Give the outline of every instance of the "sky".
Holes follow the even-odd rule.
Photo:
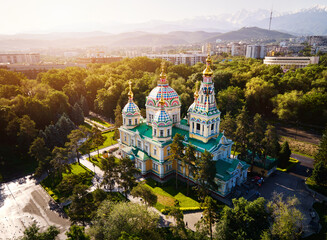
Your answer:
[[[140,23],[154,20],[175,21],[200,16],[211,16],[226,13],[233,13],[243,9],[248,10],[266,9],[270,10],[273,6],[274,11],[281,12],[293,12],[305,8],[309,8],[315,5],[327,5],[327,0],[221,0],[164,0],[160,1],[156,0],[50,0],[0,0],[0,34],[9,34],[33,32],[74,31],[74,29],[79,31],[84,28],[86,30],[102,30],[100,26],[122,23]]]

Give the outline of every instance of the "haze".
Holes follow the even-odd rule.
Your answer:
[[[326,0],[287,0],[268,0],[264,1],[260,0],[231,0],[227,1],[219,0],[176,0],[155,1],[151,0],[127,0],[123,1],[113,0],[97,0],[93,1],[79,0],[58,0],[54,1],[44,0],[0,0],[1,9],[0,12],[0,34],[31,33],[43,33],[57,31],[104,31],[111,32],[110,26],[126,23],[139,23],[154,20],[174,21],[199,16],[209,16],[227,13],[232,13],[242,10],[271,9],[273,5],[274,11],[281,12],[288,12],[319,5],[326,4]]]

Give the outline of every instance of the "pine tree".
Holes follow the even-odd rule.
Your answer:
[[[286,141],[282,144],[279,156],[279,166],[283,167],[281,168],[286,168],[288,165],[289,160],[291,155],[291,151],[289,147],[289,145],[287,141]]]
[[[315,161],[314,168],[312,175],[312,176],[314,180],[317,184],[323,184],[327,183],[326,177],[327,173],[327,125],[323,133],[322,139],[321,139],[319,147],[318,152],[315,157]]]
[[[82,110],[79,104],[77,103],[76,102],[71,111],[71,119],[76,125],[80,125],[83,124],[84,120],[84,115]]]
[[[236,124],[235,119],[231,116],[230,112],[227,112],[220,124],[220,127],[221,131],[224,131],[224,135],[229,138],[234,139],[235,139]]]
[[[182,142],[184,140],[184,136],[181,135],[177,133],[174,137],[173,140],[173,141],[170,145],[171,150],[170,151],[171,154],[170,154],[169,158],[172,163],[175,161],[176,165],[176,171],[175,169],[176,176],[175,174],[176,186],[176,190],[178,187],[178,171],[179,161],[182,161],[184,156],[183,149],[184,151],[184,146]]]
[[[241,156],[242,158],[246,158],[247,154],[247,148],[249,144],[249,140],[250,126],[250,118],[247,111],[245,107],[243,107],[239,115],[237,116],[236,120],[236,124],[237,126],[235,134],[236,136],[236,140],[240,147]],[[238,148],[235,148],[235,152],[236,150]]]

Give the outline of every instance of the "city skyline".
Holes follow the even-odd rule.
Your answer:
[[[5,1],[1,0],[2,10],[0,16],[0,20],[5,23],[0,26],[0,34],[32,33],[41,33],[57,31],[104,31],[111,32],[111,26],[117,28],[112,32],[119,30],[119,26],[125,24],[137,24],[152,21],[175,21],[203,16],[211,16],[222,15],[227,17],[235,13],[243,10],[248,11],[254,11],[260,9],[268,11],[272,10],[277,13],[293,12],[319,5],[323,6],[327,8],[325,0],[318,0],[310,1],[302,0],[298,1],[294,0],[289,1],[275,0],[264,1],[254,0],[249,1],[231,0],[227,4],[223,1],[213,1],[207,0],[201,1],[185,1],[187,0],[173,1],[169,0],[162,3],[146,0],[137,1],[127,0],[122,4],[116,0],[112,1],[98,0],[92,4],[87,1],[83,1],[72,0],[66,1],[60,0],[55,2],[51,1],[32,0],[27,3],[21,0]]]

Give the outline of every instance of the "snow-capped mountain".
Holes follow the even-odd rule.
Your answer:
[[[178,31],[182,30],[187,31],[194,31],[225,32],[239,29],[243,27],[258,27],[267,29],[269,26],[269,20],[271,11],[267,9],[259,9],[257,10],[243,10],[230,14],[224,14],[212,16],[202,16],[176,21],[166,22],[168,21],[150,21],[142,24],[132,25],[125,25],[123,29],[131,31],[136,30],[156,32],[163,32]],[[293,12],[278,12],[273,10],[273,16],[271,25],[271,29],[274,30],[286,32],[299,35],[327,35],[327,6],[318,5],[311,8],[298,10]]]

